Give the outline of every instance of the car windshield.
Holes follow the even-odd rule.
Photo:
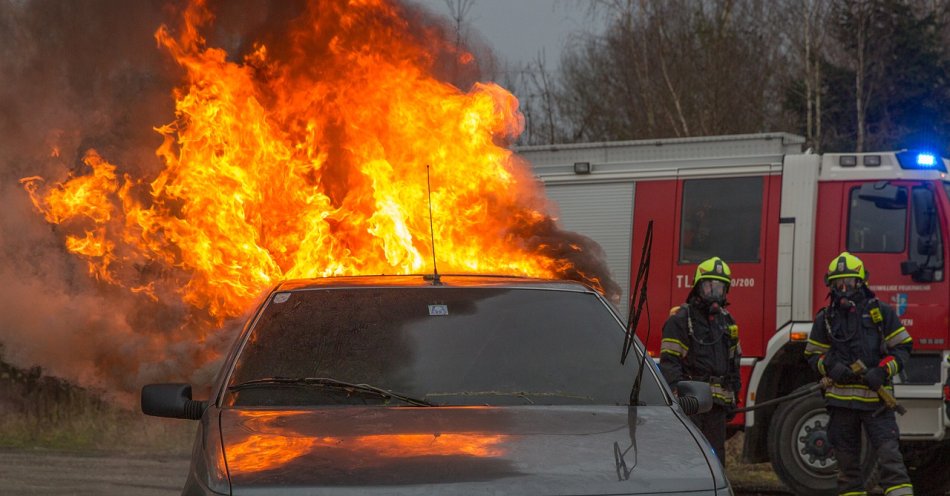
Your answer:
[[[628,404],[641,354],[632,354],[624,366],[619,363],[625,332],[601,299],[589,293],[567,291],[489,287],[434,287],[314,289],[277,293],[270,297],[235,364],[225,404],[237,406],[292,406],[358,404],[409,406],[415,403],[386,398],[373,390],[341,386],[337,381],[392,392],[414,401],[440,405],[505,405]],[[645,373],[639,400],[647,405],[667,402],[653,374]]]

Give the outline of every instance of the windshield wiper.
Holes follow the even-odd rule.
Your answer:
[[[267,377],[248,381],[228,387],[228,391],[234,392],[256,387],[279,386],[302,387],[313,387],[372,394],[385,399],[395,399],[412,405],[433,407],[435,404],[403,394],[390,391],[372,385],[351,383],[330,378],[314,377],[289,378],[284,377]]]

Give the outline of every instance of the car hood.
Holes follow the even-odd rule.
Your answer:
[[[669,407],[525,407],[337,407],[300,410],[222,410],[220,420],[226,463],[234,495],[269,494],[311,494],[317,490],[321,494],[496,494],[500,491],[533,494],[647,494],[690,491],[713,491],[716,484],[707,453],[708,445],[698,440]]]

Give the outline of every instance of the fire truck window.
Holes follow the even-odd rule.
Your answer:
[[[905,188],[901,188],[900,200],[896,202],[867,199],[863,199],[859,197],[860,188],[853,188],[850,193],[850,207],[847,246],[847,251],[855,253],[869,252],[886,253],[903,253],[905,249],[907,214],[907,197]]]
[[[730,263],[737,262],[759,262],[759,257],[763,199],[763,177],[748,177],[746,178],[698,179],[684,181],[680,239],[680,263],[697,263],[713,256],[718,256]]]
[[[913,187],[912,192],[912,209],[910,239],[910,260],[916,262],[918,266],[932,274],[932,280],[938,281],[943,280],[943,258],[942,236],[934,191],[926,187]]]

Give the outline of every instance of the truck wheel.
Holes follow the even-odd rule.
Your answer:
[[[947,460],[950,460],[950,441],[943,441],[925,449],[914,450],[909,456],[905,456],[905,462],[908,467],[909,475],[914,486],[915,493],[925,495],[943,495],[950,491],[950,470],[947,470]]]
[[[772,419],[769,431],[768,444],[769,456],[774,470],[785,485],[797,495],[836,495],[837,465],[826,431],[829,419],[822,397],[818,393],[780,404]],[[866,468],[865,478],[869,476],[877,464],[872,462],[872,453],[866,440],[862,443],[861,458],[861,465]],[[807,385],[795,391],[810,387]]]

